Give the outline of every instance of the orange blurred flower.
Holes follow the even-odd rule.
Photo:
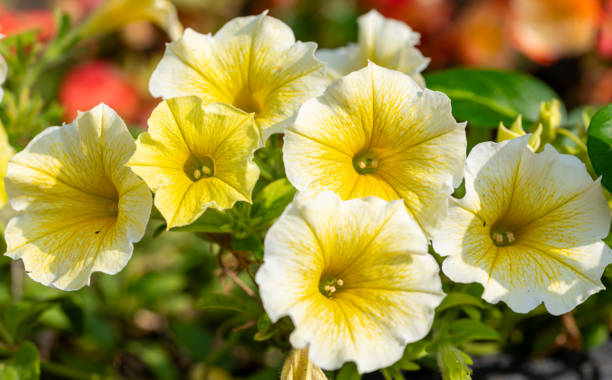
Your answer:
[[[22,11],[4,9],[0,5],[0,29],[1,33],[8,36],[35,29],[38,30],[38,37],[40,41],[48,41],[55,34],[55,25],[53,15],[51,11],[42,9]]]
[[[511,46],[507,20],[508,4],[507,0],[481,0],[470,4],[459,18],[455,31],[456,46],[458,58],[463,64],[478,66],[486,66],[500,68],[512,68],[517,56]]]
[[[94,61],[75,67],[66,75],[61,84],[59,99],[65,110],[64,119],[68,121],[74,119],[79,111],[87,110],[102,102],[114,109],[127,122],[137,121],[139,114],[140,97],[136,88],[126,78],[114,64],[101,61]]]
[[[599,22],[602,13],[600,0],[511,0],[511,25],[512,35],[516,48],[533,60],[541,64],[547,65],[562,57],[582,54],[593,49]]]

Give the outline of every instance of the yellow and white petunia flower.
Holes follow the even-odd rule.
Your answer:
[[[86,35],[91,35],[104,34],[117,29],[129,23],[137,21],[150,21],[166,31],[169,37],[173,40],[178,39],[183,32],[183,28],[178,17],[176,8],[170,0],[105,0],[86,22],[81,32]]]
[[[168,45],[164,56],[152,76],[150,82],[150,91],[154,97],[170,98],[193,95],[201,97],[206,103],[221,102],[230,104],[246,112],[255,114],[255,122],[264,139],[273,133],[281,132],[288,120],[305,101],[322,93],[327,83],[324,72],[324,64],[314,57],[315,43],[296,42],[292,30],[280,20],[267,16],[264,11],[261,15],[236,18],[227,23],[213,36],[209,34],[200,34],[190,29],[186,30],[182,38]]]
[[[209,207],[220,209],[229,209],[238,201],[251,201],[251,192],[259,176],[259,169],[253,161],[253,155],[259,144],[259,138],[253,122],[253,116],[222,103],[213,103],[205,105],[199,97],[191,96],[170,99],[162,102],[154,110],[148,122],[149,128],[147,133],[142,133],[138,138],[136,152],[127,165],[144,180],[155,193],[155,205],[167,221],[167,229],[192,223]]]
[[[306,102],[300,109],[294,125],[286,130],[284,156],[287,177],[298,190],[319,192],[331,189],[345,199],[376,196],[386,200],[403,199],[409,211],[426,231],[434,227],[440,218],[446,214],[446,199],[461,180],[466,147],[465,124],[456,122],[452,116],[450,102],[446,95],[419,87],[409,76],[370,63],[367,67],[333,82],[321,97]]]
[[[420,34],[412,30],[409,26],[402,22],[384,17],[374,9],[358,18],[359,33],[358,38],[358,43],[335,49],[319,49],[316,54],[317,57],[328,64],[328,71],[330,75],[334,79],[365,67],[371,61],[381,66],[402,72],[410,76],[421,86],[425,85],[421,72],[426,68],[430,61],[415,47],[420,41]]]
[[[592,294],[603,289],[600,278],[606,266],[612,262],[612,251],[600,240],[608,234],[610,223],[610,212],[599,180],[593,181],[582,163],[576,157],[559,153],[548,144],[541,153],[535,154],[528,146],[530,134],[500,143],[486,142],[475,146],[467,159],[465,171],[466,195],[461,199],[451,198],[449,214],[433,238],[434,249],[443,256],[449,256],[443,263],[443,272],[456,282],[480,282],[484,287],[483,298],[489,302],[503,301],[516,312],[528,312],[543,302],[549,312],[556,315],[570,311]]]
[[[308,349],[292,349],[286,359],[281,372],[281,380],[327,380],[327,378],[322,370],[311,362],[308,357]]]
[[[32,140],[25,149],[10,160],[5,180],[7,193],[12,207],[20,213],[9,221],[5,234],[8,256],[14,259],[22,259],[27,272],[35,281],[64,290],[74,290],[88,284],[92,272],[99,271],[113,275],[123,268],[131,257],[134,243],[142,238],[151,211],[151,194],[147,187],[125,164],[135,149],[135,144],[125,124],[113,110],[102,104],[87,112],[81,113],[71,124],[46,129]]]
[[[289,339],[295,349],[309,348],[309,358],[315,365],[328,370],[337,369],[345,362],[354,361],[360,373],[368,372],[391,365],[400,358],[407,343],[419,340],[428,334],[434,317],[434,310],[444,297],[436,261],[428,252],[425,234],[399,200],[388,202],[376,197],[343,201],[333,192],[325,192],[315,197],[311,194],[299,193],[266,235],[264,261],[256,276],[265,309],[273,322],[288,314],[296,327]]]

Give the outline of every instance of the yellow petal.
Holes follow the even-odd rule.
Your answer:
[[[483,143],[475,146],[466,162],[466,196],[459,200],[451,200],[448,216],[433,237],[433,248],[442,255],[449,256],[443,265],[444,273],[456,282],[479,282],[485,287],[483,298],[490,302],[504,301],[516,312],[528,312],[543,302],[550,313],[557,314],[568,312],[592,294],[604,288],[599,280],[606,266],[612,262],[612,251],[600,240],[609,233],[610,213],[599,181],[593,181],[582,163],[576,157],[560,154],[548,144],[542,153],[535,154],[528,146],[530,134],[501,143]]]
[[[127,165],[146,182],[155,193],[155,204],[166,220],[168,228],[189,224],[199,217],[209,207],[224,209],[231,208],[236,201],[251,201],[251,192],[259,176],[259,170],[253,161],[253,154],[259,143],[259,136],[253,124],[253,116],[221,103],[212,103],[205,106],[200,98],[193,96],[165,100],[154,110],[150,119],[148,132],[139,135],[136,152]]]
[[[172,40],[178,39],[184,30],[178,18],[177,11],[171,1],[167,0],[140,0],[136,2],[132,0],[106,0],[92,15],[86,22],[83,28],[84,35],[95,35],[108,33],[125,25],[132,22],[144,20],[149,21],[154,23],[166,31]]]
[[[190,29],[176,42],[169,44],[163,58],[150,79],[150,90],[153,96],[167,98],[193,95],[201,97],[206,103],[221,102],[231,104],[246,112],[255,114],[255,122],[264,139],[273,133],[280,132],[302,103],[322,92],[327,82],[322,63],[314,58],[315,43],[296,42],[291,29],[279,20],[262,13],[261,15],[235,18],[222,27],[214,36],[200,34]]]
[[[299,350],[293,349],[286,358],[281,375],[281,380],[327,380],[327,378],[321,369],[308,360],[308,349],[302,349]]]
[[[329,65],[333,77],[337,78],[364,67],[371,61],[381,66],[402,72],[412,77],[422,88],[425,84],[421,73],[429,63],[429,58],[425,58],[415,46],[420,43],[420,35],[412,30],[409,26],[402,22],[384,17],[374,9],[358,18],[359,29],[358,46],[352,45],[337,49],[322,50],[317,53],[318,57]]]
[[[132,243],[141,239],[148,221],[151,205],[151,196],[145,184],[124,165],[136,147],[124,123],[112,109],[102,104],[89,111],[80,114],[71,125],[49,128],[33,139],[25,150],[15,155],[9,162],[6,180],[6,188],[12,207],[20,213],[10,221],[6,229],[7,256],[23,260],[27,272],[36,281],[65,290],[74,290],[88,284],[91,273],[97,271],[114,274],[125,266],[132,253]]]
[[[407,342],[417,341],[427,334],[431,326],[434,310],[443,297],[437,265],[433,257],[427,254],[427,241],[423,232],[406,211],[401,201],[386,202],[376,197],[343,201],[330,191],[315,197],[311,194],[299,194],[266,235],[264,263],[257,273],[256,280],[259,285],[265,309],[274,322],[286,314],[290,316],[296,328],[289,339],[296,349],[310,348],[310,360],[321,368],[330,370],[339,368],[346,361],[355,361],[360,372],[368,372],[390,365],[399,359]]]
[[[438,219],[446,214],[446,198],[461,181],[461,165],[465,158],[465,125],[457,123],[452,117],[449,99],[441,93],[422,89],[409,77],[396,71],[388,70],[371,63],[368,67],[335,81],[321,97],[306,102],[301,108],[293,126],[287,129],[284,150],[284,160],[288,179],[300,191],[334,191],[344,199],[371,196],[377,196],[386,200],[403,199],[410,212],[426,230],[434,228]],[[362,171],[358,165],[365,165]],[[367,169],[368,162],[373,166]]]

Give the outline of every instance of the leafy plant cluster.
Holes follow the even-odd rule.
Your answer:
[[[69,295],[23,280],[23,271],[4,257],[0,262],[5,280],[0,283],[0,379],[34,380],[45,374],[46,378],[94,379],[132,379],[146,372],[150,378],[173,379],[188,371],[191,379],[230,379],[229,371],[249,380],[277,378],[293,325],[287,317],[273,324],[263,309],[254,276],[263,260],[265,233],[295,196],[295,190],[285,178],[282,157],[283,137],[275,134],[254,158],[262,173],[253,193],[253,203],[240,202],[226,212],[210,209],[190,225],[164,232],[166,226],[160,214],[154,214],[145,239],[141,242],[130,266],[117,277],[97,276],[93,286]],[[595,347],[608,340],[612,319],[611,292],[597,293],[568,316],[553,319],[540,307],[526,315],[516,314],[503,305],[490,305],[481,300],[482,286],[455,284],[443,277],[446,297],[437,309],[433,329],[426,339],[408,345],[401,360],[380,372],[385,379],[401,380],[424,368],[439,370],[445,380],[470,379],[472,355],[489,355],[503,351],[545,354],[559,347],[578,349]],[[560,151],[578,156],[608,191],[612,191],[612,104],[601,108],[586,106],[567,113],[560,104],[561,119],[555,123],[542,104],[559,98],[547,85],[526,74],[492,70],[458,68],[426,74],[427,88],[443,92],[451,98],[455,119],[468,121],[468,148],[492,138],[499,123],[511,126],[520,115],[531,133],[541,124],[547,140]],[[35,34],[26,32],[0,41],[0,52],[7,60],[10,73],[0,111],[0,118],[13,146],[21,148],[47,126],[57,124],[62,112],[54,97],[57,89],[39,85],[41,76],[56,76],[60,67],[77,54],[90,37],[79,34],[65,15],[57,14],[58,31],[54,39],[46,45],[36,41]],[[326,373],[329,379],[350,380],[361,378],[352,362],[339,370]],[[612,269],[605,270],[604,285],[612,284]],[[610,234],[605,242],[612,245]]]

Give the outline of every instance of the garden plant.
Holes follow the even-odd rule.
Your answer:
[[[232,17],[208,34],[181,25],[176,8],[169,0],[106,0],[78,22],[59,9],[54,14],[55,33],[45,41],[35,29],[7,35],[0,42],[0,167],[4,180],[0,195],[5,244],[0,292],[0,380],[69,379],[246,379],[323,380],[442,378],[446,380],[471,379],[473,358],[528,349],[537,357],[560,348],[577,351],[605,344],[612,326],[612,241],[610,235],[612,192],[612,104],[586,105],[570,111],[551,87],[531,75],[517,71],[463,67],[424,71],[432,61],[418,48],[421,36],[408,25],[371,9],[357,17],[355,39],[344,46],[322,49],[314,42],[297,40],[291,26],[265,11]],[[103,100],[67,118],[52,77],[75,65],[88,48],[136,21],[154,23],[169,41],[146,75],[149,93],[157,100],[145,113],[146,128],[136,128]]]

